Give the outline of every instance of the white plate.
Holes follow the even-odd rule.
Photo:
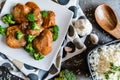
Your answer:
[[[10,13],[14,5],[18,4],[16,3],[21,3],[25,4],[26,2],[31,1],[35,2],[41,9],[42,10],[51,10],[55,12],[56,16],[56,23],[59,27],[59,39],[58,37],[57,41],[53,42],[52,48],[52,52],[49,55],[45,56],[45,58],[39,61],[34,60],[23,48],[19,49],[15,49],[11,48],[10,47],[6,45],[5,40],[6,39],[1,36],[0,37],[0,52],[1,52],[9,56],[22,62],[35,67],[41,69],[45,70],[49,70],[49,69],[52,64],[52,63],[56,57],[62,43],[66,34],[71,20],[73,15],[73,13],[66,8],[49,0],[7,0],[4,6],[0,15],[0,17],[7,13]],[[0,21],[0,23],[2,26],[3,24]]]

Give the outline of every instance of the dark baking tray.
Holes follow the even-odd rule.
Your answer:
[[[108,46],[108,45],[120,43],[120,39],[118,40],[111,41],[102,45],[100,45],[95,48],[88,53],[87,58],[87,62],[90,74],[92,78],[92,80],[96,80],[95,79],[92,73],[93,73],[93,69],[92,71],[91,66],[89,62],[90,56],[92,53],[94,51],[104,46]]]

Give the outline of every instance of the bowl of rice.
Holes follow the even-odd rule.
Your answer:
[[[120,40],[117,40],[113,41],[103,45],[96,48],[91,51],[90,52],[87,57],[87,59],[89,70],[93,80],[120,80]]]

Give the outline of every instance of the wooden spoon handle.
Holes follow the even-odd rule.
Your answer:
[[[118,23],[116,27],[116,28],[111,31],[108,32],[113,36],[118,39],[120,39],[120,23]]]

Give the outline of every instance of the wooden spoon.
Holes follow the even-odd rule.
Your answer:
[[[102,28],[113,36],[118,39],[120,38],[120,24],[116,15],[112,9],[111,7],[106,4],[101,4],[103,5],[100,5],[96,8],[95,13],[95,17],[97,22]]]

